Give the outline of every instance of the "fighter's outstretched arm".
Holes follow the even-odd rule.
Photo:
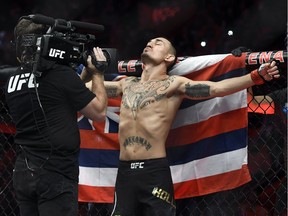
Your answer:
[[[204,99],[216,97],[220,97],[234,93],[241,90],[246,89],[254,85],[258,85],[263,84],[267,81],[271,81],[272,79],[276,79],[280,77],[279,71],[275,61],[270,62],[272,63],[266,63],[261,65],[258,70],[255,70],[250,73],[243,76],[226,79],[218,82],[206,81],[195,81],[182,77],[179,78],[180,84],[178,89],[181,94],[186,98],[193,99]]]

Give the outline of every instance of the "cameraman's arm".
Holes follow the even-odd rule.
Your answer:
[[[88,73],[90,77],[91,81],[91,87],[89,88],[96,96],[88,105],[81,110],[80,111],[83,115],[92,120],[97,121],[101,121],[105,119],[106,112],[107,106],[107,94],[104,85],[104,77],[103,72],[99,71],[92,63],[92,59],[90,55],[87,60],[87,66],[86,70]],[[94,48],[93,51],[97,59],[97,60],[101,61],[106,60],[105,56],[103,54],[101,49],[99,48]]]
[[[81,80],[85,83],[86,83],[86,86],[90,89],[89,87],[91,84],[90,85],[91,81],[91,74],[89,73],[88,72],[86,68],[87,67],[83,67],[82,71],[80,75]]]

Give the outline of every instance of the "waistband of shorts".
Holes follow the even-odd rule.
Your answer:
[[[150,159],[136,160],[128,160],[130,161],[120,160],[119,163],[119,167],[127,168],[136,167],[136,168],[139,167],[143,166],[147,167],[157,165],[157,167],[166,166],[168,165],[169,166],[168,160],[165,156],[164,158],[154,158]]]

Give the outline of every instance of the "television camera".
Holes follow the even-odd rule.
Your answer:
[[[76,30],[81,29],[83,30],[104,31],[104,26],[95,24],[77,21],[67,21],[63,19],[56,19],[39,14],[22,16],[19,20],[24,19],[30,20],[36,24],[42,24],[50,26],[45,34],[25,34],[18,38],[17,37],[16,48],[17,56],[19,56],[18,52],[26,47],[29,47],[36,51],[33,61],[33,67],[36,71],[40,57],[52,61],[62,64],[67,64],[78,65],[82,64],[86,66],[88,54],[92,56],[92,63],[96,66],[97,61],[92,49],[96,46],[95,42],[96,38],[93,34],[76,32]],[[117,50],[114,48],[101,48],[107,60],[108,65],[105,68],[105,73],[113,73],[117,72],[118,61],[117,58]]]

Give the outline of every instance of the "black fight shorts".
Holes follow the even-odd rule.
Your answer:
[[[158,159],[154,159],[134,161],[120,161],[116,180],[114,200],[114,206],[112,214],[114,216],[176,216],[176,207],[174,197],[174,192],[170,168],[166,158],[160,158]]]

